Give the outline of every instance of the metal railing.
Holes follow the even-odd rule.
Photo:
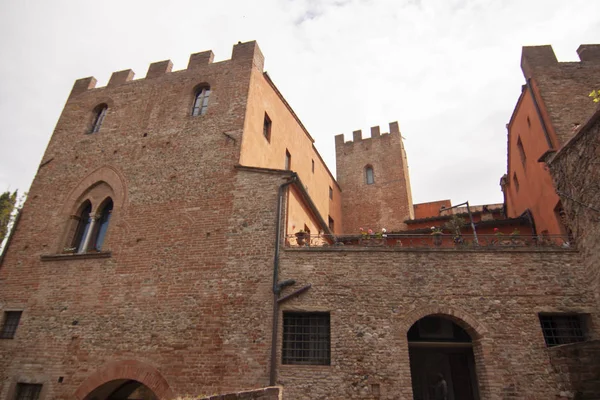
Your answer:
[[[331,235],[321,234],[317,235],[299,234],[288,234],[285,238],[285,247],[316,247],[339,246],[405,248],[455,248],[459,249],[480,248],[541,248],[570,249],[574,247],[567,236],[559,235],[520,235],[493,234],[461,235],[439,234],[387,234],[365,235]]]

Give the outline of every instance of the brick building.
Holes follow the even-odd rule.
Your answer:
[[[255,41],[234,45],[231,59],[214,63],[212,51],[192,55],[186,70],[173,71],[170,60],[151,64],[145,79],[134,80],[132,70],[115,72],[106,87],[95,88],[94,77],[76,81],[49,144],[0,267],[0,307],[3,314],[0,348],[0,399],[172,399],[185,396],[204,397],[229,392],[224,398],[351,399],[432,399],[446,388],[449,400],[518,398],[539,399],[567,398],[593,392],[595,358],[576,354],[598,354],[596,286],[588,279],[588,263],[575,248],[523,235],[493,233],[487,243],[459,230],[460,242],[450,235],[404,233],[431,216],[431,205],[412,206],[407,162],[397,122],[391,123],[389,135],[374,126],[370,140],[355,131],[352,143],[336,136],[338,180],[334,179],[313,145],[313,139],[263,69],[263,57]],[[473,209],[478,227],[502,224],[496,209]],[[375,230],[358,234],[361,226]]]

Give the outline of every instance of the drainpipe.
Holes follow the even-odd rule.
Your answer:
[[[280,185],[278,191],[278,199],[276,219],[276,226],[275,247],[273,267],[273,284],[272,288],[273,294],[272,336],[271,345],[270,377],[269,386],[276,386],[276,370],[277,358],[276,354],[277,346],[277,333],[279,314],[279,295],[283,287],[291,285],[296,282],[290,279],[280,283],[278,281],[279,257],[281,237],[281,219],[284,190],[291,184],[297,181],[298,177],[296,173],[293,173],[290,180]]]

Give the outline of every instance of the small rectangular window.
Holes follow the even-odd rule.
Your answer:
[[[15,400],[38,400],[42,389],[42,384],[17,383],[16,395]]]
[[[369,166],[365,168],[366,179],[366,183],[369,184],[373,184],[374,182],[374,175],[373,168]]]
[[[526,164],[526,156],[522,142],[519,136],[517,143],[517,145],[519,153],[523,167],[525,168]]]
[[[16,333],[17,328],[23,311],[5,311],[4,314],[4,318],[2,327],[2,331],[0,333],[0,339],[13,339]]]
[[[329,197],[332,201],[333,199],[333,191],[332,187],[329,187]]]
[[[291,156],[288,150],[286,150],[285,159],[285,170],[291,170]]]
[[[266,139],[270,142],[271,136],[271,132],[272,122],[267,114],[265,112],[263,127],[263,134]]]
[[[312,173],[316,172],[315,171],[315,164],[314,160],[310,160],[312,161]]]
[[[333,233],[334,229],[334,220],[330,217],[332,216],[328,216],[328,226],[329,228]]]
[[[519,192],[519,181],[515,172],[513,175],[513,180],[516,191],[517,192]]]
[[[311,313],[301,312],[284,312],[283,317],[283,339],[282,364],[289,364],[320,365],[330,365],[330,314],[325,312],[315,312]]]
[[[584,329],[582,321],[582,315],[576,315],[560,314],[548,315],[540,314],[539,317],[541,326],[547,347],[550,347],[558,345],[571,343],[580,342],[585,340],[584,333]]]

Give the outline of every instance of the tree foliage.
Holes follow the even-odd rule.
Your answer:
[[[8,233],[8,229],[10,225],[17,200],[17,191],[10,193],[8,190],[0,195],[0,244],[3,242]]]

